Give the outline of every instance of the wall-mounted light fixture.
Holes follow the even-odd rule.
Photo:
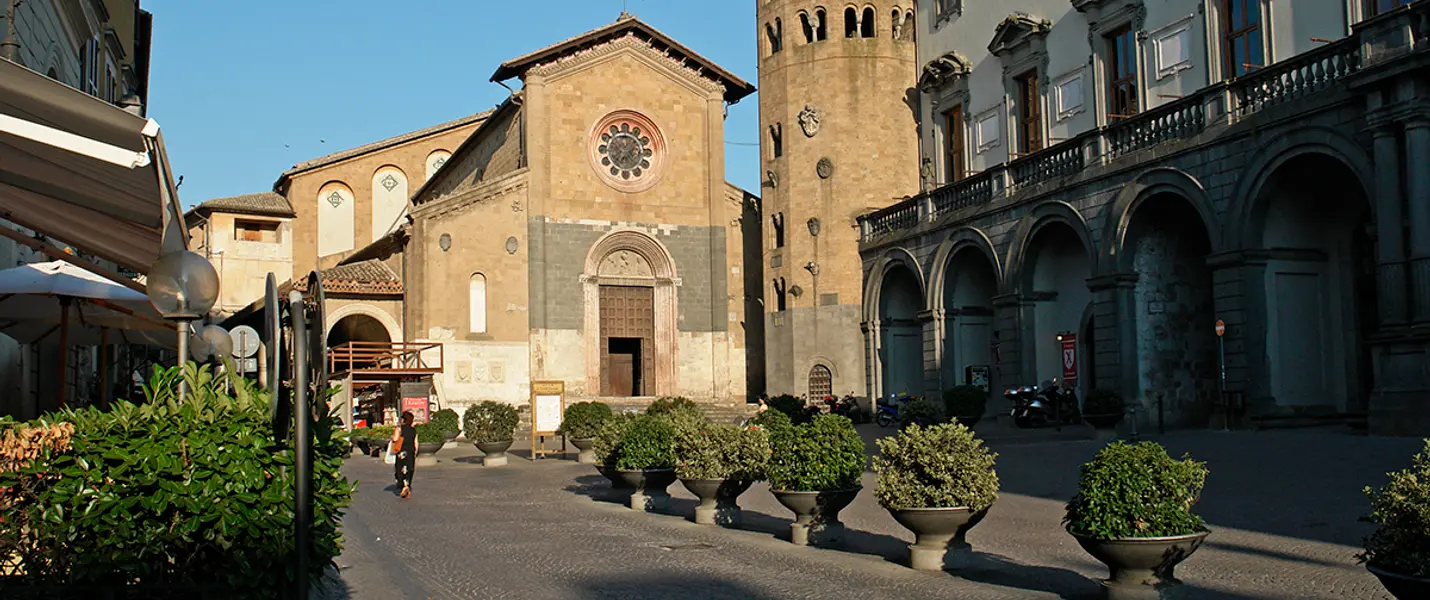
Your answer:
[[[819,274],[819,267],[817,263],[810,261],[803,267],[813,275],[816,276]]]

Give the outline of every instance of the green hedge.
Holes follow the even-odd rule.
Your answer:
[[[785,428],[775,428],[770,431],[773,452],[767,468],[771,489],[783,491],[820,491],[849,489],[858,485],[868,463],[863,441],[848,418],[838,415],[819,415],[809,423]]]
[[[1208,473],[1204,463],[1194,461],[1185,456],[1180,460],[1172,459],[1162,446],[1154,442],[1127,444],[1119,441],[1104,447],[1090,462],[1082,464],[1078,492],[1068,503],[1064,524],[1070,532],[1098,539],[1176,536],[1206,531],[1204,521],[1190,510],[1198,500]]]
[[[608,405],[598,402],[579,402],[568,406],[563,415],[561,430],[563,435],[576,439],[590,439],[594,437],[604,423],[611,419],[613,415],[612,411]]]
[[[763,479],[771,451],[768,432],[763,428],[724,424],[706,424],[698,430],[678,433],[676,440],[676,474],[683,479],[723,480],[728,479],[752,482]]]
[[[432,444],[443,443],[447,440],[445,435],[447,431],[442,423],[428,422],[429,423],[418,424],[414,426],[417,438],[415,443],[422,444]]]
[[[268,395],[250,381],[236,376],[218,377],[189,363],[181,372],[191,391],[181,404],[174,395],[179,369],[156,369],[146,390],[150,401],[140,407],[120,400],[106,413],[93,408],[61,411],[27,423],[0,422],[0,448],[13,448],[15,440],[44,431],[74,428],[66,443],[47,444],[37,455],[17,461],[0,460],[0,515],[0,547],[18,548],[27,581],[43,584],[126,586],[179,585],[218,586],[223,592],[209,597],[269,600],[292,587],[294,528],[294,457],[291,443],[278,447],[272,439]],[[316,584],[341,550],[340,519],[356,487],[339,473],[347,445],[337,419],[330,415],[314,424],[312,569],[305,577]],[[232,396],[225,394],[226,382],[236,390]]]
[[[891,509],[967,507],[975,511],[988,507],[996,500],[999,481],[994,468],[996,456],[964,425],[955,422],[925,428],[914,424],[894,435],[876,440],[881,454],[873,460],[878,477],[875,495],[883,506]]]
[[[518,410],[509,404],[492,401],[484,401],[476,405],[468,407],[464,415],[464,434],[470,442],[497,442],[512,441],[520,419]]]
[[[616,469],[623,470],[669,469],[676,465],[675,442],[675,429],[668,419],[649,415],[642,415],[632,420],[621,438],[616,451],[617,458],[615,463]]]
[[[442,432],[461,432],[461,425],[459,417],[455,410],[447,408],[436,411],[428,421],[438,426]]]

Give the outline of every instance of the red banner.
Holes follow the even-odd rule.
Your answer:
[[[1066,334],[1060,337],[1060,354],[1064,381],[1071,382],[1078,380],[1077,346],[1076,336],[1071,334]]]

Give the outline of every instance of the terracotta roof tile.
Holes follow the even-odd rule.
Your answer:
[[[339,293],[380,294],[401,294],[404,290],[404,283],[385,263],[376,259],[341,265],[322,271],[323,290],[325,294]],[[285,288],[307,292],[307,278],[285,284]]]
[[[291,204],[281,195],[270,191],[208,200],[187,211],[191,214],[200,211],[214,211],[286,217],[295,217]]]

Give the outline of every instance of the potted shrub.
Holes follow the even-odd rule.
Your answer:
[[[768,409],[778,411],[783,413],[790,418],[793,423],[797,424],[810,422],[810,414],[806,409],[806,404],[802,399],[788,394],[783,394],[768,399],[767,404]]]
[[[619,491],[629,489],[624,479],[620,478],[616,472],[616,464],[619,457],[618,450],[621,441],[635,416],[629,413],[615,414],[598,429],[592,440],[592,451],[595,455],[597,470],[610,481],[612,490]]]
[[[380,425],[370,428],[369,436],[366,436],[370,450],[370,455],[374,457],[381,458],[386,451],[396,429],[396,426],[384,425]]]
[[[370,438],[372,429],[364,427],[360,428],[354,428],[349,435],[349,440],[360,453],[367,455],[371,454]]]
[[[861,489],[860,480],[868,462],[863,442],[849,419],[838,415],[819,415],[809,423],[771,430],[772,453],[767,469],[772,492],[778,501],[797,516],[791,527],[791,541],[798,546],[812,543],[838,543],[842,538],[843,525],[838,521],[838,513],[852,502]]]
[[[980,421],[986,409],[989,393],[978,386],[968,385],[961,385],[943,391],[943,397],[945,413],[948,417],[954,419],[970,428]]]
[[[1364,489],[1371,502],[1371,513],[1360,520],[1378,525],[1377,529],[1364,540],[1364,552],[1356,556],[1394,597],[1399,599],[1430,598],[1430,440],[1426,440],[1424,449],[1414,457],[1412,466],[1404,470],[1388,473],[1389,481],[1379,492],[1369,487]]]
[[[451,441],[455,439],[461,431],[459,417],[456,411],[451,409],[442,409],[434,412],[429,422],[438,426],[440,430],[444,432],[445,441]]]
[[[631,509],[647,511],[663,510],[668,507],[670,498],[666,488],[675,481],[675,429],[669,420],[649,415],[641,415],[631,420],[613,451],[615,472],[632,491],[627,503]]]
[[[430,466],[436,464],[435,454],[445,445],[446,439],[445,434],[440,425],[429,422],[420,424],[414,426],[417,436],[417,466]]]
[[[1134,588],[1177,584],[1172,570],[1200,546],[1209,532],[1201,518],[1190,511],[1198,499],[1208,473],[1204,463],[1196,462],[1185,456],[1180,460],[1172,459],[1159,443],[1145,442],[1129,445],[1119,441],[1104,448],[1090,461],[1082,466],[1078,493],[1068,502],[1064,525],[1083,548],[1109,568],[1110,578],[1104,584],[1110,588]]]
[[[898,415],[901,428],[916,424],[926,427],[942,424],[948,422],[948,416],[945,410],[944,403],[918,397],[909,401],[899,408]]]
[[[996,499],[999,481],[994,468],[996,454],[985,448],[967,427],[956,422],[926,428],[911,424],[897,435],[878,439],[880,454],[873,464],[877,475],[876,498],[900,524],[915,534],[917,542],[910,547],[910,567],[919,570],[941,571],[950,543],[965,558],[971,549],[966,540],[966,532],[980,522]]]
[[[1089,424],[1098,429],[1107,429],[1115,427],[1123,418],[1125,411],[1125,406],[1122,398],[1117,392],[1106,389],[1095,389],[1087,394],[1084,400],[1082,412],[1084,420]]]
[[[695,523],[738,527],[742,519],[738,499],[754,482],[762,479],[771,451],[767,432],[757,426],[747,427],[723,424],[707,424],[696,431],[679,433],[676,440],[676,474],[686,488],[701,500],[695,511]]]
[[[467,409],[464,416],[464,430],[466,438],[484,453],[483,466],[502,466],[507,464],[507,457],[505,453],[513,443],[513,434],[519,422],[519,415],[516,408],[508,404],[492,401],[484,401]]]
[[[657,415],[689,410],[700,412],[699,406],[687,398],[683,397],[661,397],[651,403],[646,410],[646,414],[651,415]]]
[[[582,464],[594,464],[596,460],[593,450],[594,438],[603,424],[612,418],[612,411],[608,405],[598,402],[578,402],[567,407],[563,415],[560,433],[566,437],[578,450],[578,462]]]

